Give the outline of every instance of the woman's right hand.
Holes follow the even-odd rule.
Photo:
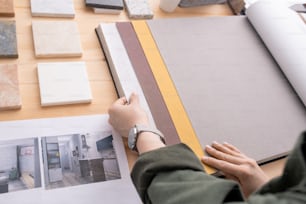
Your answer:
[[[128,137],[129,130],[134,126],[138,124],[149,126],[148,118],[146,113],[141,107],[139,101],[139,96],[134,93],[132,93],[130,97],[129,101],[124,97],[121,98],[114,102],[108,111],[109,115],[109,122],[113,127],[120,135],[124,137]]]

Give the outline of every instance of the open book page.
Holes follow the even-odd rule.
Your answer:
[[[0,140],[0,200],[1,204],[12,203],[20,203],[43,204],[66,203],[82,204],[87,203],[93,204],[97,203],[126,203],[126,201],[133,203],[141,203],[139,198],[130,178],[128,165],[123,143],[121,136],[114,132],[109,124],[107,115],[93,115],[91,116],[85,116],[28,120],[3,122],[0,122],[1,135]]]
[[[265,1],[261,2],[259,1],[248,8],[246,14],[248,18],[276,61],[279,65],[289,81],[306,107],[306,59],[305,55],[306,51],[306,26],[298,14],[292,10],[280,4]]]

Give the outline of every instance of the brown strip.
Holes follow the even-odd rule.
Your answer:
[[[170,145],[180,143],[180,140],[166,105],[156,82],[150,67],[145,56],[136,34],[133,27],[131,23],[127,22],[116,23],[117,28],[127,52],[139,82],[143,90],[145,96],[153,117],[156,125],[159,130],[165,135],[166,143]]]

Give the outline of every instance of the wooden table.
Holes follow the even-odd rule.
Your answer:
[[[0,59],[0,64],[10,63],[14,63],[18,64],[20,89],[22,100],[22,108],[19,110],[0,111],[0,121],[28,119],[56,117],[84,115],[97,114],[106,114],[108,108],[117,98],[115,88],[106,62],[94,30],[100,22],[129,21],[125,11],[118,15],[114,15],[94,14],[93,10],[85,7],[84,0],[74,0],[74,5],[76,12],[75,19],[35,17],[31,17],[30,1],[15,0],[15,18],[1,18],[0,20],[15,20],[17,27],[17,35],[19,59]],[[85,61],[92,91],[93,99],[91,104],[81,104],[46,107],[41,108],[37,72],[37,63],[42,62],[60,62],[63,61]],[[33,20],[69,20],[77,22],[81,38],[83,53],[82,57],[74,58],[62,58],[38,59],[35,57],[31,25]],[[227,5],[214,5],[191,8],[178,8],[172,13],[166,13],[159,9],[159,1],[155,0],[149,0],[154,13],[154,18],[166,18],[194,16],[231,15],[233,14]],[[272,177],[280,174],[284,164],[284,159],[263,166],[263,169]],[[137,156],[127,150],[129,163],[131,167]]]

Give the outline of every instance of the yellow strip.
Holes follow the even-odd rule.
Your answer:
[[[143,49],[156,81],[158,85],[165,102],[175,126],[179,136],[181,142],[187,144],[194,152],[200,159],[204,154],[203,150],[194,131],[190,121],[180,99],[178,95],[175,87],[171,79],[167,69],[157,47],[149,29],[145,21],[133,21],[132,24]],[[204,164],[205,171],[209,174],[215,173],[215,170],[205,165]]]

